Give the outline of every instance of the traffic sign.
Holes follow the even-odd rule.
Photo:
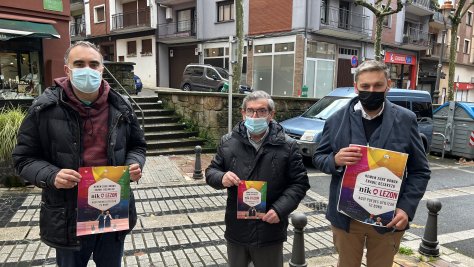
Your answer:
[[[356,67],[358,66],[358,60],[357,56],[353,55],[351,59],[351,66],[355,68]]]

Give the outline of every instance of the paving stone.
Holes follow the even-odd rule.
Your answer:
[[[25,239],[26,235],[28,232],[30,228],[29,226],[24,226],[26,227],[9,227],[3,228],[0,232],[0,241],[10,241],[21,240]]]
[[[141,222],[144,228],[169,227],[170,227],[178,225],[188,225],[192,224],[192,223],[186,215],[180,214],[176,214],[178,215],[169,215],[161,216],[145,217],[140,219]]]

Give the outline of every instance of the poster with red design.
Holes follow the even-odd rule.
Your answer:
[[[267,186],[267,182],[261,181],[257,181],[241,180],[238,187],[237,210],[237,219],[261,219],[266,213],[266,204]]]
[[[82,178],[78,186],[77,213],[77,236],[87,235],[125,230],[129,230],[129,222],[130,180],[130,176],[128,166],[103,166],[99,167],[86,167],[78,168]]]
[[[361,159],[357,164],[347,166],[343,176],[338,204],[338,211],[362,223],[371,224],[375,226],[384,227],[392,220],[396,207],[408,157],[408,154],[372,147],[357,145],[349,145],[360,147],[362,155]]]

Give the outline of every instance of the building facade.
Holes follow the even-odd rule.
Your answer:
[[[3,0],[0,4],[0,89],[2,98],[12,98],[33,97],[43,92],[45,88],[52,85],[54,78],[64,76],[64,53],[70,44],[69,25],[69,0],[54,0],[32,1],[27,6],[23,1]]]

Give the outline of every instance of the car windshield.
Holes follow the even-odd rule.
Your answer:
[[[227,71],[225,69],[217,67],[214,68],[218,71],[222,78],[227,79],[228,79],[229,75]]]
[[[341,108],[343,106],[347,104],[352,98],[336,97],[330,96],[326,96],[309,108],[306,112],[302,114],[302,117],[325,120],[331,115]]]

